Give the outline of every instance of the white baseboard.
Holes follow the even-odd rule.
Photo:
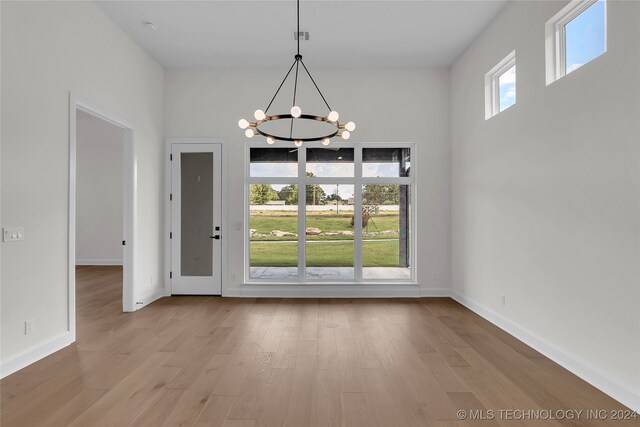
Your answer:
[[[280,285],[244,285],[240,287],[230,288],[223,290],[223,297],[266,297],[289,298],[357,298],[420,297],[424,296],[439,297],[446,297],[450,296],[449,290],[445,288],[423,289],[416,285],[392,285],[380,286],[358,285],[354,286],[346,285],[307,285],[302,286]]]
[[[157,290],[143,298],[134,302],[134,312],[140,309],[165,296],[165,291],[164,287]]]
[[[87,265],[110,266],[123,266],[123,259],[76,259],[76,265],[83,266]]]
[[[7,360],[3,360],[0,364],[0,378],[3,378],[55,352],[60,350],[74,342],[74,340],[70,332],[67,331],[40,344],[33,346],[14,356]]]
[[[595,366],[579,357],[560,348],[500,314],[471,300],[454,290],[450,290],[451,297],[458,302],[482,317],[555,362],[619,402],[633,410],[640,412],[640,390],[634,390],[631,386],[612,379]]]

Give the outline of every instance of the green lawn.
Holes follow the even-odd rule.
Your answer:
[[[250,245],[250,267],[293,267],[297,266],[297,242],[288,242],[280,243],[252,241]],[[306,249],[307,267],[342,267],[353,266],[353,259],[354,247],[353,242],[320,242],[308,244]],[[373,242],[363,242],[363,267],[397,267],[399,263],[399,240],[382,240]]]
[[[277,211],[267,211],[259,213],[253,211],[250,216],[250,229],[256,229],[259,234],[270,234],[272,230],[276,230],[297,233],[297,212]],[[306,216],[306,227],[314,227],[326,232],[353,231],[353,227],[349,224],[353,213],[338,214],[334,212],[314,212]],[[399,216],[397,212],[385,212],[375,216],[369,223],[369,232],[392,230],[399,230]],[[308,235],[306,240],[353,240],[353,236],[344,235],[330,236],[314,236]],[[276,240],[293,241],[298,240],[294,237],[282,237],[266,236],[264,237],[252,237],[251,241],[271,241]],[[369,239],[395,239],[398,235],[374,235],[365,237]]]

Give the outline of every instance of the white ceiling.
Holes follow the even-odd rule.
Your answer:
[[[302,0],[301,5],[301,29],[310,31],[310,40],[301,43],[301,52],[309,67],[449,67],[481,31],[506,4],[507,0],[481,0],[367,1]],[[117,24],[165,68],[221,68],[244,67],[263,68],[286,67],[295,54],[295,1],[248,1],[237,0],[233,1],[97,1],[99,7]],[[151,21],[157,24],[157,30],[151,30],[143,26],[143,21]]]

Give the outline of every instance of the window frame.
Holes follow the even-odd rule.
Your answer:
[[[250,142],[245,144],[244,211],[244,279],[242,285],[288,285],[293,286],[326,285],[387,285],[392,284],[417,285],[417,238],[417,175],[415,161],[417,152],[415,143],[387,142],[363,143],[331,142],[343,148],[354,148],[354,177],[306,177],[306,148],[328,148],[320,143],[305,143],[298,152],[298,177],[292,178],[254,177],[250,176],[250,148],[298,148],[291,142],[278,142],[278,147],[274,147],[264,142]],[[363,263],[362,240],[362,215],[354,215],[354,280],[332,279],[310,279],[306,277],[306,197],[300,197],[300,189],[312,184],[333,185],[354,185],[354,212],[360,212],[362,208],[362,188],[364,184],[396,184],[409,185],[410,190],[411,210],[409,229],[411,234],[409,243],[410,251],[410,277],[406,279],[395,278],[383,279],[363,279],[362,269]],[[298,276],[296,280],[280,279],[256,279],[250,277],[250,184],[298,184]],[[412,152],[411,177],[362,177],[362,152],[363,148],[409,148]]]
[[[572,21],[600,0],[572,0],[545,24],[545,45],[546,67],[546,84],[547,86],[567,75],[566,68],[566,25]],[[604,51],[599,55],[586,62],[583,66],[601,56],[607,52],[608,31],[607,24],[607,11],[608,7],[607,0],[602,0],[604,4]]]
[[[516,66],[516,52],[514,49],[505,57],[493,67],[490,71],[485,74],[485,121],[510,108],[511,108],[517,104],[517,97],[513,104],[501,111],[500,110],[500,95],[499,78],[510,69]],[[516,81],[515,85],[517,94],[517,66],[516,69]]]

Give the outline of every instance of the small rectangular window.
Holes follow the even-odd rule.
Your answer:
[[[289,148],[250,148],[250,177],[296,177],[298,174],[298,155],[297,150],[293,150]]]
[[[485,75],[485,118],[488,119],[512,106],[516,103],[516,67],[515,50],[509,54]]]
[[[410,176],[410,167],[411,161],[409,148],[363,148],[362,152],[363,162],[362,171],[363,177],[406,177]]]
[[[354,152],[353,148],[341,148],[337,150],[320,148],[307,148],[307,155],[306,170],[307,176],[314,177],[354,177]]]
[[[546,49],[547,85],[577,69],[606,52],[606,0],[574,0],[547,22],[545,31],[547,40]]]

